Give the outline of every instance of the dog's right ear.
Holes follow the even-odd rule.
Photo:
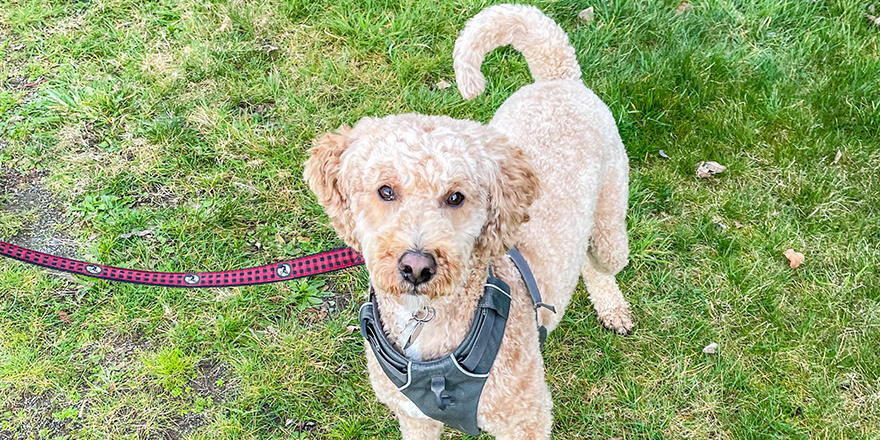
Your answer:
[[[304,177],[312,191],[316,194],[319,203],[324,209],[330,219],[331,225],[348,246],[359,251],[359,244],[353,236],[354,222],[350,214],[349,203],[341,179],[341,156],[348,147],[349,143],[348,134],[351,129],[343,124],[335,133],[328,133],[318,139],[310,150],[310,157],[304,164]]]

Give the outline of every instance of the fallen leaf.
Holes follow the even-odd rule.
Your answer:
[[[868,9],[868,13],[873,14],[875,13],[875,6],[876,5],[872,4],[870,5],[869,5],[867,9]]]
[[[348,333],[353,333],[359,330],[359,327],[354,325],[350,325],[346,327],[347,334]]]
[[[805,261],[805,257],[802,253],[798,252],[793,249],[788,249],[783,253],[787,258],[790,262],[790,268],[796,268],[800,265]]]
[[[737,229],[739,229],[743,227],[743,224],[740,222],[736,220],[734,220],[734,224]]]
[[[300,424],[293,430],[296,432],[303,432],[314,431],[318,426],[317,422],[309,420],[298,423]]]
[[[870,14],[866,14],[866,18],[872,23],[875,25],[880,26],[880,17],[877,17]]]
[[[660,149],[659,152],[659,154],[661,157],[669,159],[670,158],[665,152],[663,149]]]
[[[594,20],[595,16],[594,12],[594,8],[591,6],[579,12],[577,17],[586,24],[591,24]]]
[[[267,55],[276,50],[278,50],[278,47],[268,44],[267,44],[260,47],[259,50],[264,51],[265,51]]]
[[[713,161],[703,161],[698,164],[696,171],[696,176],[703,179],[710,178],[717,174],[725,171],[727,167],[719,164]]]
[[[174,311],[171,307],[164,303],[162,303],[164,311],[163,318],[170,321],[174,321],[175,319],[175,315]]]
[[[441,80],[435,84],[436,87],[441,90],[451,87],[451,84],[450,84],[444,80]]]
[[[218,30],[221,32],[224,32],[232,29],[233,25],[233,23],[230,17],[228,16],[224,16],[224,18]]]
[[[837,164],[838,162],[842,157],[842,152],[838,149],[837,153],[832,163],[832,165]]]
[[[685,13],[693,10],[693,6],[688,2],[686,1],[682,1],[675,10],[675,15],[681,15]]]
[[[59,310],[55,313],[57,313],[61,321],[65,324],[72,324],[73,322],[69,317],[64,311]]]
[[[719,345],[714,342],[709,344],[702,349],[702,352],[708,354],[715,354],[717,353],[719,349]]]
[[[120,235],[119,238],[127,239],[133,237],[143,237],[151,234],[157,227],[151,227],[144,230],[134,231]]]

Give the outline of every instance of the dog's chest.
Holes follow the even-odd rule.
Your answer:
[[[453,351],[463,339],[469,327],[469,321],[457,322],[461,320],[455,314],[450,312],[450,305],[436,302],[432,303],[416,300],[405,301],[389,313],[383,313],[383,320],[387,319],[387,326],[392,328],[386,328],[389,337],[407,358],[416,361],[428,361],[442,357]],[[431,310],[430,320],[424,320],[426,307]]]

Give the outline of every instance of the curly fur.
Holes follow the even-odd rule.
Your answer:
[[[429,303],[437,313],[405,353],[412,359],[432,360],[449,354],[465,337],[489,267],[511,286],[512,300],[507,330],[480,400],[477,418],[480,428],[502,439],[545,439],[550,437],[552,400],[545,382],[534,311],[523,280],[504,252],[515,244],[528,260],[546,302],[557,306],[556,315],[542,309],[538,318],[550,331],[557,326],[581,275],[602,324],[623,335],[633,327],[630,312],[613,276],[627,264],[628,250],[625,223],[628,189],[628,161],[613,118],[607,107],[582,84],[574,51],[562,29],[532,6],[500,5],[487,8],[469,21],[455,45],[454,62],[459,89],[467,99],[481,93],[485,84],[480,68],[484,55],[499,45],[512,44],[524,54],[536,81],[511,95],[488,125],[446,117],[411,114],[362,119],[350,129],[346,127],[318,139],[305,166],[305,177],[341,238],[364,255],[387,338],[400,349],[404,346],[403,331],[413,311]],[[371,350],[367,350],[370,380],[378,398],[397,414],[404,439],[437,439],[443,424],[425,417],[384,375]],[[399,274],[398,261],[408,249],[431,254],[438,265],[432,280],[414,287]],[[461,206],[450,206],[445,200],[456,191],[465,196]],[[377,191],[386,185],[395,192],[392,200],[384,200]]]

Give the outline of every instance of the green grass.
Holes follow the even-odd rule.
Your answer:
[[[880,424],[880,29],[864,20],[865,4],[833,0],[693,1],[693,10],[676,16],[677,1],[596,3],[596,20],[587,26],[575,18],[590,3],[565,0],[536,2],[569,33],[584,71],[584,81],[612,108],[631,159],[630,233],[631,263],[618,278],[638,321],[634,335],[621,338],[600,327],[582,291],[544,350],[555,406],[555,439],[698,439],[879,439]],[[450,52],[464,22],[485,6],[481,2],[268,0],[257,2],[0,0],[0,160],[5,170],[49,170],[43,181],[66,214],[64,233],[79,245],[79,257],[144,270],[222,270],[272,262],[340,245],[301,178],[302,164],[314,136],[369,115],[419,112],[488,121],[497,107],[531,77],[521,55],[510,49],[495,50],[486,60],[487,93],[470,102],[434,83],[454,80]],[[367,283],[365,273],[355,270],[288,285],[185,291],[62,278],[10,261],[0,261],[0,438],[189,438],[194,439],[397,438],[397,425],[387,409],[376,402],[366,378],[362,339],[350,330]],[[730,168],[711,181],[695,179],[694,166],[701,160],[716,160]],[[0,239],[8,239],[31,221],[0,211]],[[806,263],[792,270],[781,253],[790,247],[806,254]],[[145,237],[119,238],[123,233],[156,228]],[[721,345],[717,355],[700,352],[711,341]]]

